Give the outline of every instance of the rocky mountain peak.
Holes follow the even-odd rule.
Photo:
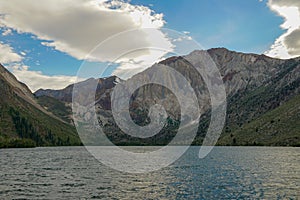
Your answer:
[[[112,89],[116,84],[122,81],[121,79],[116,76],[111,76],[109,77],[96,79],[94,78],[90,78],[84,81],[80,82],[78,82],[79,88],[87,88],[87,89],[87,91],[92,91],[87,87],[89,87],[93,86],[95,81],[98,81],[98,85],[96,93],[100,95],[100,96],[108,90]],[[44,96],[48,96],[64,102],[71,103],[72,101],[72,96],[74,84],[72,84],[63,89],[58,90],[44,89],[40,89],[34,93],[36,97]]]

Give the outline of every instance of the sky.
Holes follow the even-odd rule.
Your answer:
[[[273,57],[285,59],[300,56],[300,0],[175,0],[171,1],[145,0],[135,0],[127,1],[113,0],[109,1],[103,0],[0,0],[0,62],[8,69],[22,82],[28,85],[31,90],[35,91],[41,88],[48,89],[60,89],[75,82],[77,73],[83,63],[87,63],[90,67],[97,66],[97,69],[103,69],[103,77],[113,75],[126,79],[174,53],[177,47],[185,41],[195,40],[205,49],[221,47],[240,52],[263,54]],[[175,39],[168,33],[168,29],[178,32]],[[124,52],[136,49],[141,50],[125,54]],[[159,51],[153,48],[164,49]],[[143,47],[154,47],[147,49]]]

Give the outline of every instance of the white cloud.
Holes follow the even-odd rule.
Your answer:
[[[172,40],[172,42],[181,42],[185,40],[192,40],[194,39],[190,36],[186,35],[187,36],[181,36]]]
[[[300,0],[269,0],[268,5],[271,9],[279,15],[283,17],[285,21],[281,26],[282,29],[286,30],[286,32],[278,38],[277,38],[275,42],[271,47],[265,54],[273,57],[284,58],[288,58],[300,56]]]
[[[20,81],[24,83],[33,91],[35,91],[41,88],[50,89],[62,89],[68,85],[73,83],[77,80],[77,76],[66,76],[60,75],[52,76],[48,76],[39,71],[30,71],[28,66],[22,64],[23,57],[21,55],[26,56],[26,52],[20,52],[20,55],[14,51],[12,47],[7,44],[0,43],[0,63],[5,65],[7,69],[9,69],[16,77]]]
[[[128,3],[116,0],[111,1],[97,0],[43,0],[42,3],[38,0],[0,0],[0,13],[2,16],[0,23],[0,27],[10,28],[15,30],[19,33],[30,33],[36,36],[37,39],[44,40],[42,44],[68,54],[80,60],[86,59],[91,61],[112,62],[125,49],[134,49],[141,46],[152,46],[158,43],[171,51],[173,47],[167,36],[163,34],[160,30],[164,25],[163,15],[154,13],[150,8],[143,6],[132,5]],[[134,29],[141,29],[144,28],[153,28],[158,32],[153,36],[142,30],[134,32],[134,34],[126,34],[120,39],[113,40],[102,47],[102,51],[97,51],[92,55],[88,54],[100,43],[112,36],[121,32]],[[153,63],[165,54],[158,55],[150,51],[140,51],[139,53],[125,59],[123,64],[133,59],[139,63],[144,56]]]
[[[164,59],[163,55],[167,54],[166,50],[162,49],[147,49],[147,51],[149,51],[151,56],[147,55],[143,55],[139,56],[139,59],[129,59],[128,61],[128,57],[134,57],[134,53],[135,55],[137,53],[134,51],[121,57],[118,60],[114,61],[120,64],[120,65],[112,74],[117,76],[123,79],[129,78],[138,73],[143,71],[154,64],[154,62],[158,62]],[[156,59],[154,61],[153,57],[154,58]]]
[[[12,47],[7,44],[0,43],[0,63],[6,66],[7,69],[14,74],[15,77],[20,81],[26,84],[32,92],[33,92],[41,88],[48,89],[61,89],[65,87],[70,84],[75,83],[73,82],[78,81],[76,76],[64,76],[62,75],[48,76],[39,71],[30,71],[28,66],[22,65],[22,61],[23,57],[21,55],[26,55],[26,52],[20,52],[20,55],[14,51]]]
[[[7,64],[16,62],[20,62],[23,58],[19,54],[15,53],[13,49],[10,45],[6,44],[3,44],[1,41],[0,43],[0,63],[5,64]]]
[[[68,85],[73,84],[77,80],[77,76],[66,76],[60,75],[50,76],[46,75],[39,71],[30,71],[28,66],[20,65],[15,65],[7,68],[15,75],[18,80],[24,83],[33,91],[35,91],[41,88],[46,89],[60,89],[64,88]]]

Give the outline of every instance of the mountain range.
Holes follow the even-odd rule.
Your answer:
[[[196,138],[192,144],[201,145],[205,136],[210,120],[211,112],[209,92],[202,76],[193,68],[202,59],[204,54],[208,53],[216,65],[222,76],[227,95],[227,112],[225,126],[217,145],[256,145],[279,146],[300,146],[300,140],[300,58],[284,60],[272,58],[264,55],[248,54],[231,51],[224,48],[216,48],[205,51],[197,50],[185,56],[172,57],[160,62],[129,79],[129,80],[154,80],[158,75],[155,66],[166,65],[177,71],[184,76],[194,90],[202,113]],[[41,89],[32,94],[25,85],[17,81],[14,76],[1,66],[0,83],[0,88],[2,95],[0,103],[0,145],[5,146],[18,146],[76,145],[80,143],[73,124],[72,115],[72,95],[74,84],[60,90]],[[164,145],[170,142],[175,135],[184,116],[180,116],[180,106],[177,99],[172,92],[163,86],[155,84],[148,84],[136,90],[131,97],[130,106],[130,115],[135,123],[141,126],[150,124],[149,109],[152,105],[159,104],[163,105],[167,111],[168,117],[164,128],[155,136],[143,139],[130,136],[122,132],[114,120],[111,109],[111,94],[117,84],[126,84],[126,81],[114,76],[96,79],[92,78],[79,84],[87,85],[91,82],[96,81],[98,86],[95,95],[96,109],[98,121],[108,138],[117,145]],[[172,74],[164,73],[163,80],[171,84],[176,88],[183,88],[182,84],[176,82]],[[190,105],[190,99],[183,93],[178,94],[186,99],[185,106]]]

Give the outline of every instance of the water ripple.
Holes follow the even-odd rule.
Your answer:
[[[81,147],[71,147],[67,148],[46,148],[24,149],[10,149],[0,150],[1,175],[0,180],[0,199],[122,199],[300,199],[300,148],[254,147],[217,147],[204,159],[200,160],[196,157],[200,147],[193,147],[179,160],[171,166],[159,171],[145,174],[130,174],[114,171],[102,165],[92,157]]]

